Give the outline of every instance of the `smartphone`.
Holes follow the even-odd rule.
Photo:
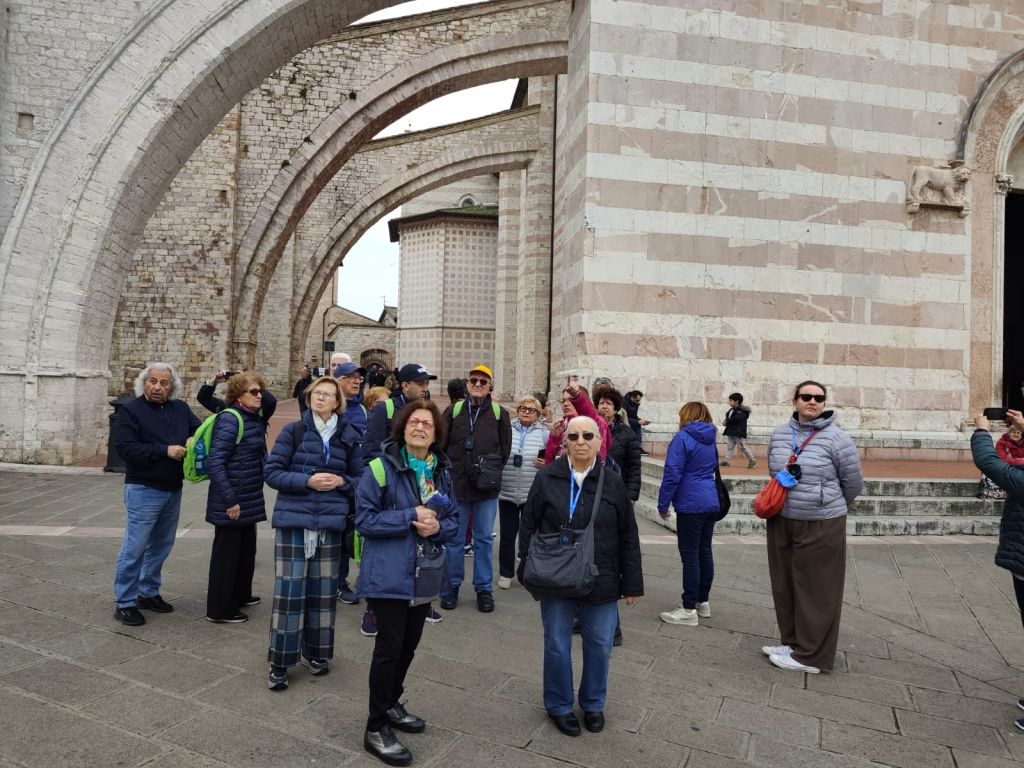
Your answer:
[[[545,458],[546,454],[546,449],[540,449],[538,452],[538,458],[543,460]]]
[[[990,420],[1000,421],[1004,421],[1006,417],[1007,408],[1001,407],[988,407],[990,408],[985,408],[983,413],[985,417]]]

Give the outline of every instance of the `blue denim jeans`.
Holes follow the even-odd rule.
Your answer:
[[[714,577],[714,564],[712,550],[712,539],[717,513],[694,514],[677,512],[676,520],[678,546],[683,568],[683,580],[682,603],[684,608],[692,609],[700,602],[707,602]]]
[[[589,604],[562,598],[542,598],[540,602],[544,636],[543,690],[544,706],[549,715],[566,715],[573,710],[572,621],[578,614],[581,621],[581,633],[583,648],[583,666],[578,698],[580,706],[586,711],[602,712],[604,708],[607,689],[608,671],[614,632],[618,620],[617,600],[596,604]]]
[[[473,519],[473,585],[476,592],[493,592],[493,542],[492,535],[498,507],[497,498],[479,501],[460,503],[459,518],[459,534],[451,544],[446,545],[446,582],[441,598],[454,599],[464,579],[465,565],[464,544],[470,512]]]
[[[181,491],[164,491],[137,484],[127,484],[124,489],[126,520],[124,539],[116,564],[114,588],[117,608],[135,607],[137,596],[152,597],[160,593],[161,581],[161,569],[174,544],[180,511]]]

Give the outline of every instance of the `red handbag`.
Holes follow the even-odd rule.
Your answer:
[[[777,515],[783,509],[789,490],[780,483],[776,476],[770,479],[768,483],[756,494],[753,500],[753,506],[755,514],[758,518],[767,520]],[[816,435],[819,430],[814,430],[794,453],[790,455],[787,465],[795,462],[798,456],[806,446]]]

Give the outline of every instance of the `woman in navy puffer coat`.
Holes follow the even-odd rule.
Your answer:
[[[287,670],[304,658],[313,675],[327,674],[333,653],[336,598],[344,535],[353,509],[354,489],[365,466],[358,431],[344,418],[345,401],[336,379],[321,376],[308,387],[305,394],[309,406],[298,422],[288,425],[278,437],[266,466],[266,483],[278,491],[271,523],[275,530],[275,588],[268,655],[271,667],[268,685],[272,690],[284,690],[288,684]]]
[[[710,617],[709,594],[713,579],[714,569],[711,541],[719,510],[715,473],[718,462],[716,442],[717,432],[708,408],[701,402],[688,402],[679,411],[680,430],[669,445],[658,502],[658,511],[663,519],[669,518],[669,504],[675,508],[678,546],[683,567],[682,607],[659,614],[661,619],[668,623],[697,626],[701,617]]]
[[[252,370],[233,375],[227,383],[226,402],[231,410],[221,411],[214,422],[205,469],[210,480],[205,519],[215,527],[209,571],[206,617],[209,621],[237,623],[248,619],[239,607],[259,603],[259,598],[252,595],[256,548],[256,523],[266,520],[263,490],[267,422],[260,415],[264,382],[260,375]],[[241,416],[242,436],[237,443]]]

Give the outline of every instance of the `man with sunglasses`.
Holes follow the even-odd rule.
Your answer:
[[[509,414],[491,400],[493,376],[491,369],[485,365],[478,365],[469,372],[467,399],[451,404],[444,414],[449,426],[447,441],[442,448],[451,462],[455,494],[460,504],[460,535],[454,544],[446,545],[446,583],[442,586],[441,607],[449,611],[456,607],[465,569],[465,553],[463,544],[471,520],[473,535],[473,585],[477,595],[477,609],[487,614],[494,610],[493,591],[493,530],[497,511],[502,472],[512,452],[512,429]]]

